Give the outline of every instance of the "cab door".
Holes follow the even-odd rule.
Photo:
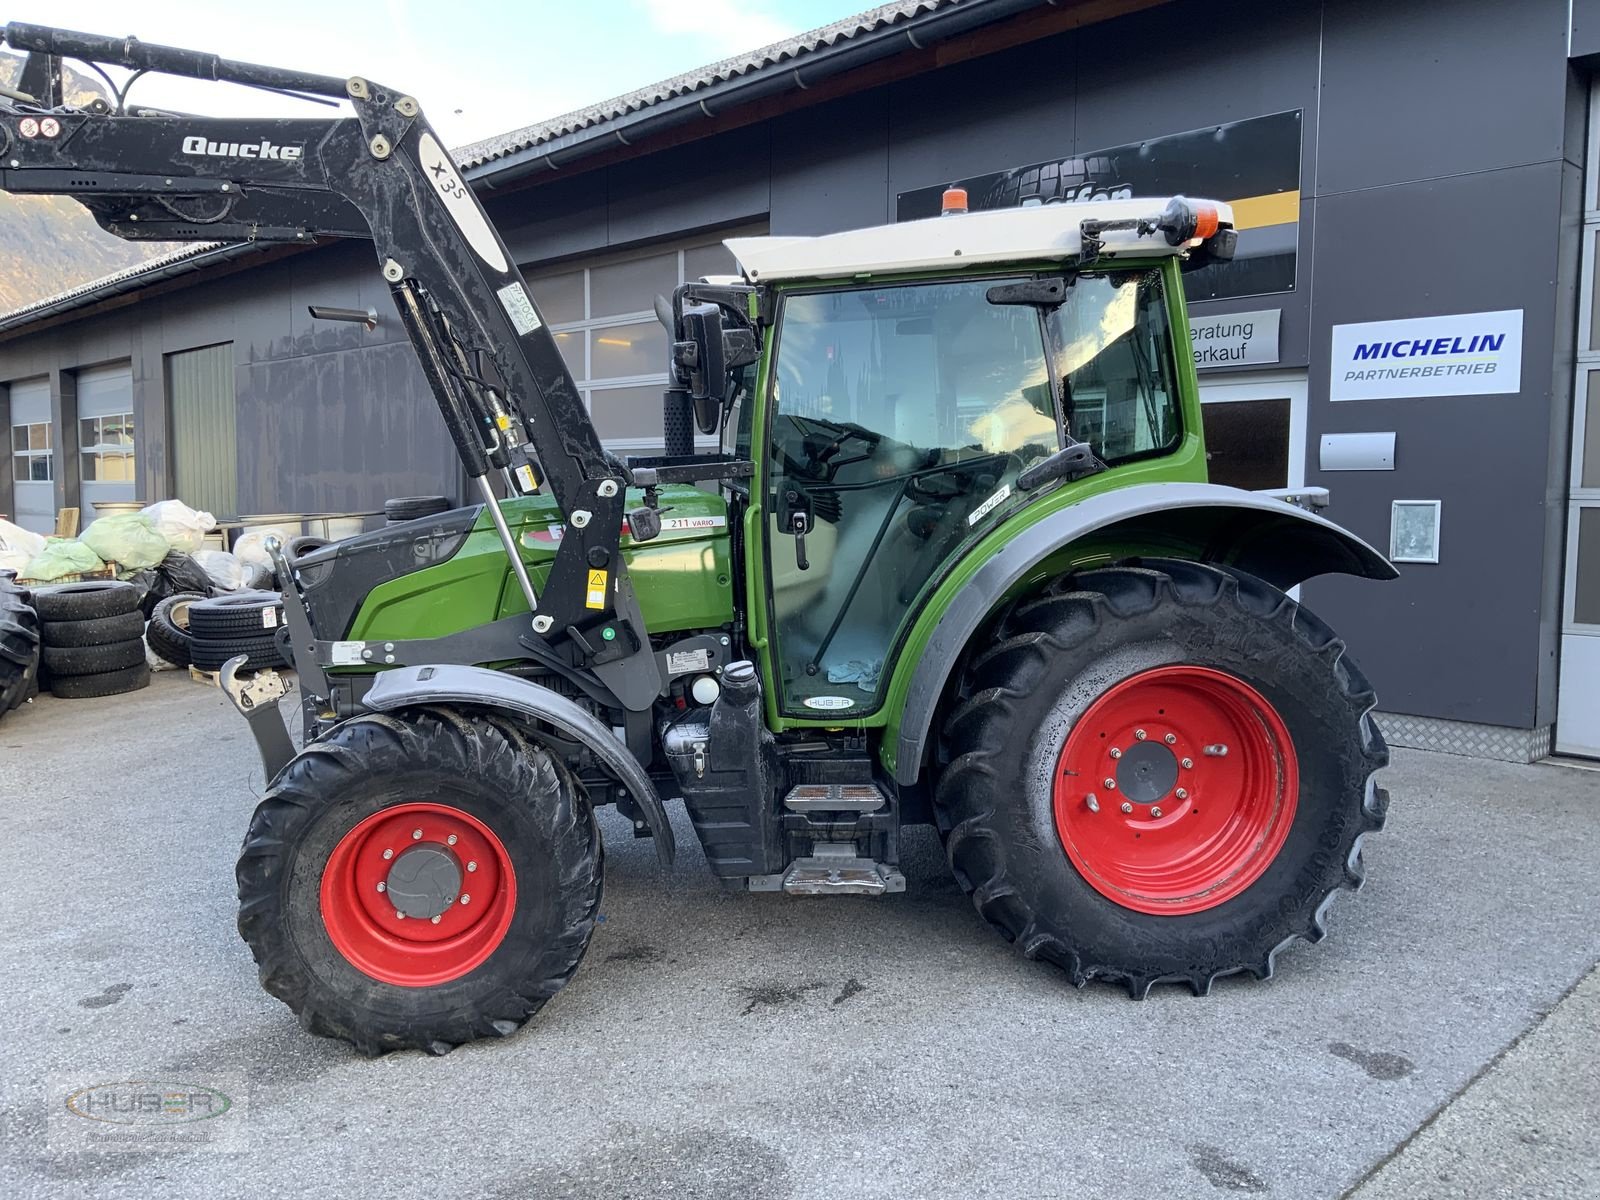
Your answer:
[[[881,701],[888,655],[898,630],[944,564],[1006,516],[1019,501],[1013,486],[1020,470],[1063,446],[1040,310],[1024,305],[989,302],[990,289],[1019,277],[924,282],[787,294],[781,301],[767,407],[763,550],[769,618],[771,659],[778,709],[792,716],[846,718],[872,713]]]

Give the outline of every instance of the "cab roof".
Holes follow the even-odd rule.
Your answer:
[[[956,214],[812,237],[780,236],[736,238],[725,241],[751,283],[961,268],[975,265],[1079,259],[1083,252],[1082,223],[1088,220],[1107,222],[1159,217],[1170,197],[1062,203]],[[1142,235],[1130,228],[1104,231],[1099,257],[1180,255],[1201,244],[1199,237],[1173,247],[1162,234]],[[1207,201],[1190,202],[1215,206],[1220,227],[1231,228],[1234,219],[1230,205]]]

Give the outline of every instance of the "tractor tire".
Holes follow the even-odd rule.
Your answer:
[[[384,503],[384,510],[387,523],[394,524],[446,512],[454,506],[445,496],[417,496],[413,497],[392,498]]]
[[[143,591],[132,583],[106,580],[75,583],[35,593],[34,606],[42,622],[95,620],[138,611]]]
[[[0,716],[19,706],[36,693],[41,649],[40,623],[33,606],[31,593],[15,584],[10,572],[0,573]]]
[[[190,644],[191,664],[198,669],[212,671],[219,670],[230,659],[240,654],[247,655],[246,669],[258,669],[285,666],[286,662],[275,632],[259,636],[218,638],[193,638]]]
[[[1372,777],[1389,760],[1385,742],[1369,716],[1376,698],[1339,638],[1306,609],[1255,577],[1191,562],[1146,559],[1141,565],[1079,572],[1008,608],[967,666],[942,728],[934,811],[954,873],[981,915],[1026,955],[1062,966],[1079,987],[1096,978],[1119,982],[1138,1000],[1157,982],[1178,981],[1205,995],[1217,977],[1242,972],[1270,978],[1277,954],[1297,938],[1319,942],[1333,894],[1362,882],[1361,840],[1383,824],[1388,797]]]
[[[47,647],[91,647],[138,638],[143,634],[145,623],[141,612],[136,610],[114,616],[87,620],[47,621],[42,626],[42,640]]]
[[[530,745],[508,724],[442,707],[355,717],[305,748],[275,779],[253,816],[238,862],[239,930],[256,960],[262,985],[291,1008],[310,1033],[346,1040],[369,1056],[409,1048],[440,1054],[476,1038],[510,1036],[570,979],[588,946],[601,897],[603,852],[590,804],[574,777],[542,747]],[[414,883],[425,870],[432,870],[433,892]],[[433,916],[455,923],[441,931]],[[396,918],[404,903],[412,918]]]
[[[49,681],[50,690],[57,698],[70,699],[98,698],[141,690],[149,685],[151,677],[150,667],[141,660],[136,666],[98,673],[69,676],[52,676]]]
[[[45,645],[42,650],[42,665],[52,681],[65,677],[98,674],[121,670],[146,663],[143,640],[137,636],[131,639],[99,645],[66,647]]]
[[[302,535],[291,539],[287,544],[284,551],[285,558],[292,567],[301,557],[334,544],[330,539],[311,535]]]
[[[186,667],[192,664],[193,639],[188,627],[188,612],[191,605],[206,598],[202,593],[179,593],[162,599],[153,610],[145,636],[151,651],[158,657],[174,666]]]
[[[250,590],[195,602],[189,607],[189,630],[194,640],[258,638],[269,635],[282,624],[283,608],[281,595],[274,591]]]

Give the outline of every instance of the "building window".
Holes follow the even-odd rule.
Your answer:
[[[132,482],[134,478],[135,452],[134,447],[134,422],[132,412],[80,420],[80,451],[82,459],[82,479],[86,482]]]
[[[47,423],[12,425],[13,479],[17,481],[46,482],[53,480],[51,426]]]
[[[655,297],[669,297],[680,283],[738,272],[734,258],[721,244],[724,238],[766,233],[764,228],[734,230],[543,270],[527,270],[530,289],[582,394],[598,432],[608,445],[624,450],[661,447],[661,394],[667,382],[667,333],[654,314]]]

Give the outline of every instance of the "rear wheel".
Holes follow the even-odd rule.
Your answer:
[[[238,865],[241,934],[252,949],[264,988],[288,1004],[311,1033],[344,1039],[370,1055],[412,1047],[442,1054],[461,1042],[513,1033],[568,981],[587,948],[601,895],[602,850],[591,810],[575,779],[548,753],[502,722],[443,708],[394,715],[366,715],[343,723],[291,761],[255,812]]]
[[[1268,977],[1277,952],[1294,939],[1321,940],[1328,901],[1338,888],[1360,885],[1360,838],[1382,825],[1386,797],[1371,778],[1387,761],[1387,748],[1368,715],[1374,695],[1332,631],[1288,597],[1255,578],[1199,564],[1165,560],[1078,574],[1013,607],[996,625],[991,646],[974,656],[944,727],[935,808],[952,866],[982,915],[1027,954],[1064,966],[1080,985],[1095,977],[1120,981],[1138,998],[1157,980],[1179,980],[1203,994],[1216,977],[1242,971]]]

